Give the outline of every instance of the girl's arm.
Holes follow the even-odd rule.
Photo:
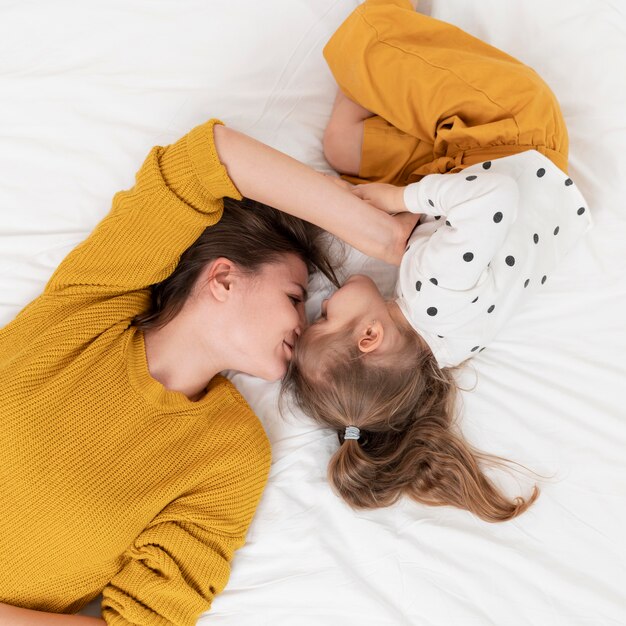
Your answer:
[[[348,190],[333,183],[329,178],[288,156],[247,136],[224,126],[216,126],[214,130],[215,143],[220,160],[226,167],[229,175],[242,195],[264,203],[321,227],[368,255],[399,266],[405,247],[406,241],[417,221],[417,217],[409,214],[390,216],[357,197]]]
[[[105,626],[106,622],[103,619],[85,616],[42,612],[17,607],[2,603],[0,603],[0,624],[8,626],[63,626],[67,624],[69,626]]]
[[[501,249],[511,227],[518,217],[519,191],[516,181],[511,177],[495,172],[475,174],[461,172],[454,174],[434,174],[424,177],[420,182],[411,184],[404,188],[404,203],[409,211],[427,214],[435,217],[440,227],[430,237],[420,256],[418,271],[427,279],[434,276],[441,286],[448,289],[463,290],[474,286],[490,263],[496,261],[512,265],[516,262],[513,257],[503,255]]]
[[[430,236],[419,257],[418,265],[415,269],[427,278],[434,277],[442,287],[460,290],[473,286],[501,247],[517,217],[519,196],[517,184],[512,177],[493,172],[482,172],[478,174],[462,172],[454,174],[432,174],[425,177],[419,182],[400,187],[384,184],[366,184],[353,188],[352,193],[369,202],[383,211],[390,212],[406,211],[434,216],[440,227]],[[512,256],[502,260],[509,264],[515,264]]]

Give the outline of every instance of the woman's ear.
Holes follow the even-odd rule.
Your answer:
[[[205,289],[209,290],[214,299],[220,302],[226,301],[232,294],[232,284],[236,276],[236,267],[234,263],[225,257],[219,257],[209,263],[204,270],[200,280]]]
[[[358,341],[358,347],[361,352],[366,353],[372,352],[380,346],[382,342],[384,334],[384,329],[382,323],[377,320],[374,320],[368,324],[360,331]]]

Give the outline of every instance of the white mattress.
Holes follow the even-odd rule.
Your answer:
[[[245,546],[237,553],[229,586],[199,623],[227,626],[401,625],[612,626],[626,623],[626,460],[626,328],[626,156],[626,4],[621,0],[434,0],[421,6],[529,63],[549,82],[561,102],[571,136],[571,174],[588,200],[596,226],[541,291],[465,373],[459,421],[465,435],[478,447],[516,460],[543,475],[541,498],[526,514],[509,523],[489,525],[458,509],[425,507],[406,501],[384,510],[354,513],[332,493],[325,480],[326,462],[337,444],[335,433],[320,429],[295,410],[281,417],[276,409],[277,386],[236,373],[231,376],[263,421],[273,445],[274,459],[269,482]],[[113,193],[130,185],[149,147],[170,142],[212,115],[326,172],[320,140],[334,97],[333,81],[320,53],[324,43],[357,2],[353,0],[115,0],[83,2],[72,0],[0,1],[0,324],[6,323],[39,292],[58,263],[108,211]],[[347,269],[369,272],[388,293],[394,281],[393,269],[352,253]],[[497,476],[508,490],[529,490],[529,476]],[[315,278],[309,310],[315,313],[326,287]]]

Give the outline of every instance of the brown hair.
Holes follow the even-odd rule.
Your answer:
[[[183,253],[175,270],[167,279],[151,286],[151,308],[133,319],[133,325],[143,330],[165,326],[180,311],[193,288],[202,269],[212,260],[222,256],[232,261],[243,273],[254,274],[264,265],[279,262],[282,256],[288,253],[295,254],[307,264],[309,272],[317,269],[327,276],[332,283],[339,286],[326,250],[322,229],[309,223],[281,212],[267,205],[245,198],[240,201],[224,197],[224,211],[221,220],[205,230],[201,236]]]
[[[324,425],[337,430],[341,445],[330,460],[328,471],[329,480],[335,491],[354,508],[373,508],[391,505],[404,493],[420,503],[434,506],[449,505],[468,510],[488,522],[507,521],[525,511],[538,497],[537,486],[526,500],[520,497],[511,500],[501,493],[483,472],[479,462],[505,463],[504,459],[475,451],[452,426],[457,389],[451,370],[439,368],[433,355],[413,330],[400,329],[406,341],[400,352],[394,354],[392,363],[373,352],[365,354],[359,351],[352,329],[345,329],[317,337],[309,331],[305,332],[296,346],[281,392],[281,398],[289,391],[303,411]],[[361,429],[360,440],[343,440],[345,428],[350,425]]]

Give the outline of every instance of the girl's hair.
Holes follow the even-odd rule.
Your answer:
[[[331,459],[328,470],[329,480],[335,491],[354,508],[373,508],[392,505],[403,493],[426,505],[450,505],[468,510],[489,522],[506,521],[522,513],[534,502],[539,493],[536,486],[527,500],[520,497],[511,500],[501,493],[483,472],[478,462],[504,463],[504,459],[475,451],[452,427],[457,388],[450,370],[439,368],[433,355],[413,330],[401,329],[405,339],[403,348],[390,359],[371,353],[363,354],[358,348],[353,329],[345,329],[317,337],[314,328],[303,334],[295,349],[281,392],[281,400],[290,391],[301,409],[323,425],[337,430],[340,446]],[[360,440],[344,440],[345,428],[350,425],[361,429]]]
[[[219,257],[226,257],[238,266],[240,271],[251,275],[258,272],[263,265],[279,262],[284,254],[291,253],[302,259],[310,272],[317,269],[323,273],[338,287],[338,282],[329,259],[322,230],[309,223],[281,212],[267,205],[245,198],[240,201],[224,197],[224,209],[222,218],[214,225],[207,228],[194,243],[183,253],[175,270],[167,279],[151,286],[151,307],[134,318],[133,325],[143,330],[162,327],[179,313],[192,290],[203,268],[211,261]]]

